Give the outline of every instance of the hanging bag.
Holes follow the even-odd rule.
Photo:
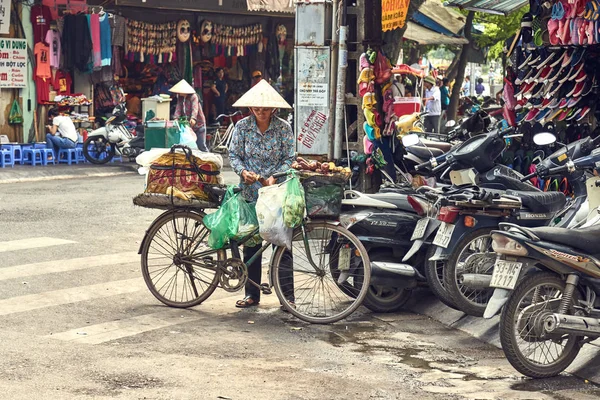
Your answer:
[[[22,124],[23,122],[23,117],[21,109],[17,100],[15,99],[11,107],[9,115],[9,124]]]

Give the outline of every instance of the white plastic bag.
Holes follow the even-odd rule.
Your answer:
[[[180,127],[180,140],[179,144],[188,146],[192,149],[198,149],[196,141],[197,139],[197,135],[190,126],[186,124],[182,124]]]
[[[291,251],[292,243],[293,229],[286,226],[284,220],[284,210],[283,208],[286,196],[286,183],[265,187],[259,189],[259,196],[256,206],[256,210],[259,226],[259,231],[262,238],[271,243],[278,246],[284,246]]]

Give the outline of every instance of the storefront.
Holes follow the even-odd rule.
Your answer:
[[[51,106],[62,105],[61,111],[68,113],[84,128],[92,128],[120,102],[126,101],[132,125],[144,120],[144,111],[153,110],[156,117],[169,119],[177,101],[171,101],[166,114],[161,106],[161,115],[157,115],[156,104],[162,100],[159,96],[169,95],[169,88],[182,79],[186,79],[196,90],[202,101],[204,112],[209,122],[213,121],[218,112],[231,112],[231,106],[252,84],[257,71],[288,99],[293,101],[293,40],[294,24],[293,9],[271,8],[252,7],[252,2],[241,7],[239,1],[226,1],[207,5],[203,2],[131,1],[101,2],[102,6],[82,1],[60,2],[56,0],[46,0],[31,18],[33,23],[39,14],[53,22],[39,26],[34,25],[34,47],[41,61],[48,54],[48,68],[36,69],[36,84],[39,122],[42,134],[46,110]],[[223,69],[224,75],[222,87],[227,87],[227,93],[220,102],[217,98],[215,84],[218,69]],[[94,104],[88,109],[81,109],[80,104]],[[74,93],[81,94],[76,98],[64,97]]]

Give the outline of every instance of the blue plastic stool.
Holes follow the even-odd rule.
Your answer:
[[[30,164],[34,166],[38,163],[43,166],[43,160],[42,149],[38,149],[31,147],[27,147],[29,148],[24,149],[22,155],[23,153],[23,159],[22,164]]]
[[[0,151],[0,167],[4,168],[5,167],[9,165],[14,168],[15,162],[14,160],[13,149],[1,148]]]
[[[87,162],[83,152],[83,145],[82,143],[78,143],[76,147],[76,154],[78,162],[82,162],[83,163]]]
[[[63,148],[59,150],[58,157],[58,163],[66,163],[69,165],[74,164],[72,163],[78,164],[77,156],[77,152],[75,148]]]
[[[13,156],[15,164],[17,163],[17,162],[21,164],[22,162],[22,149],[20,145],[10,145],[10,146],[12,149]]]
[[[52,164],[56,164],[55,155],[54,157],[53,151],[52,149],[44,148],[45,149],[40,149],[42,153],[42,163],[45,167],[46,166],[51,162]]]

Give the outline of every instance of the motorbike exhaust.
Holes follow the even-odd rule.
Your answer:
[[[398,275],[408,277],[416,277],[416,271],[411,265],[391,262],[378,261],[376,262],[371,262],[371,272],[372,276],[381,277],[397,277]]]
[[[472,289],[484,289],[489,288],[492,279],[492,275],[482,274],[463,274],[459,276],[458,281],[459,283]]]
[[[600,320],[593,318],[555,313],[547,317],[544,322],[544,327],[546,332],[554,334],[582,334],[590,336],[600,336]]]

